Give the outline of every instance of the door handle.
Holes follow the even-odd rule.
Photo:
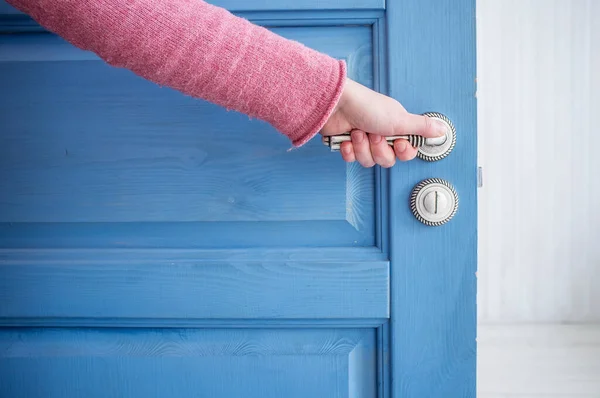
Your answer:
[[[446,127],[446,135],[438,138],[427,138],[417,135],[405,135],[389,136],[385,137],[388,144],[392,147],[395,140],[401,139],[405,139],[414,147],[418,148],[417,157],[425,161],[431,162],[440,160],[446,157],[453,150],[456,143],[456,130],[452,122],[445,115],[435,112],[427,112],[422,115],[441,121]],[[339,151],[342,143],[351,140],[350,132],[338,135],[330,136],[323,136],[322,139],[323,144],[329,147],[332,152]]]

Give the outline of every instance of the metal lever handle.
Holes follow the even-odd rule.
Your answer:
[[[435,112],[429,112],[422,115],[437,119],[444,123],[447,127],[446,135],[441,137],[433,138],[427,138],[417,135],[402,135],[385,137],[388,144],[392,147],[395,140],[401,139],[405,139],[414,147],[418,148],[417,157],[423,160],[432,162],[445,158],[454,148],[456,141],[456,131],[454,126],[450,120],[442,114]],[[323,144],[329,147],[333,151],[339,151],[342,143],[346,141],[350,141],[351,137],[350,133],[345,133],[339,135],[322,137]]]
[[[390,136],[384,137],[389,145],[393,146],[395,141],[399,139],[407,140],[412,147],[420,147],[424,145],[433,146],[437,146],[442,145],[446,142],[447,138],[446,136],[434,138],[427,138],[417,135],[400,135],[396,136]],[[325,145],[329,146],[332,151],[339,151],[342,142],[350,141],[351,139],[350,133],[346,133],[340,135],[323,137],[323,142]]]

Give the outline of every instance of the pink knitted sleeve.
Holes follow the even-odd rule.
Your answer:
[[[198,0],[7,0],[10,4],[28,14],[41,25],[78,47],[95,53],[110,65],[126,68],[150,81],[243,113],[267,122],[290,139],[294,146],[301,146],[317,134],[325,123],[340,97],[346,77],[345,63],[309,48],[297,42],[283,38],[223,9]]]

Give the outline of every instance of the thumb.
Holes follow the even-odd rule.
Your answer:
[[[395,134],[411,134],[420,135],[428,138],[432,138],[444,136],[447,131],[447,126],[442,122],[434,118],[429,117],[429,116],[413,114],[406,112],[401,115],[400,119],[397,123]]]

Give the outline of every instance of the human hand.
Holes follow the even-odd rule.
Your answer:
[[[383,137],[388,136],[410,134],[421,135],[427,138],[433,138],[443,136],[446,128],[443,124],[426,116],[411,114],[396,100],[372,90],[348,78],[344,90],[335,109],[321,131],[322,136],[336,135],[351,132],[351,141],[343,142],[340,148],[341,155],[346,162],[358,161],[363,167],[372,167],[377,164],[386,168],[392,167],[396,163],[396,158],[402,161],[414,160],[418,150],[411,146],[406,140],[400,139],[396,140],[392,148]]]

